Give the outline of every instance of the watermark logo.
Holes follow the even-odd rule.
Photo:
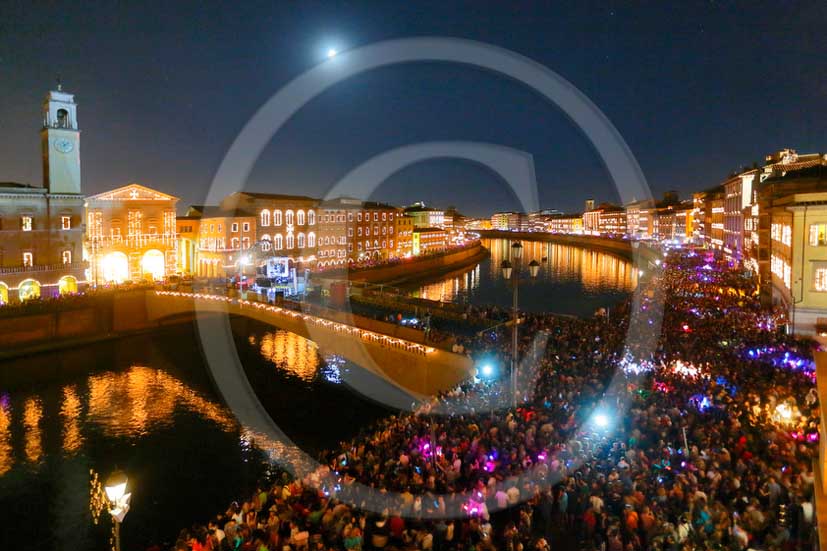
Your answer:
[[[381,42],[338,54],[292,81],[270,98],[243,128],[218,168],[205,202],[216,205],[223,198],[242,189],[258,157],[280,128],[305,104],[331,86],[355,75],[389,65],[429,61],[453,63],[487,69],[496,75],[508,77],[532,89],[561,109],[591,142],[611,178],[623,203],[652,197],[644,176],[630,149],[605,115],[579,90],[549,68],[506,49],[474,41],[439,37],[422,37]],[[384,512],[398,497],[390,486],[382,488],[345,479],[335,466],[321,465],[296,446],[268,415],[246,377],[238,357],[228,319],[198,315],[197,320],[203,351],[211,374],[224,399],[247,431],[269,444],[272,458],[298,476],[306,476],[321,488],[367,511]],[[417,143],[387,151],[365,161],[333,185],[324,200],[345,197],[366,201],[389,176],[413,163],[436,158],[459,158],[482,164],[502,176],[525,212],[538,210],[538,194],[533,159],[529,153],[490,143],[454,141]],[[469,415],[506,414],[515,393],[521,401],[533,399],[532,375],[539,368],[529,354],[521,360],[519,388],[472,400],[417,403],[366,383],[357,386],[357,392],[401,410],[417,410],[407,418],[412,422],[439,427],[446,417],[470,419]],[[659,328],[652,325],[652,314],[662,311],[654,304],[647,315],[632,315],[625,348],[642,358],[653,352],[656,340],[649,337]],[[553,481],[543,457],[537,456],[525,464],[519,483],[520,487],[540,486]],[[460,514],[476,514],[482,505],[476,490],[469,490],[458,498],[466,504],[461,513],[437,507],[418,513],[424,517],[443,517]],[[353,345],[359,348],[360,366],[376,373],[386,372],[373,358],[370,339],[353,338]],[[435,459],[439,446],[435,428],[429,437],[420,438],[418,454]],[[330,325],[309,322],[306,326],[311,341],[329,340]],[[542,333],[532,336],[539,350],[545,350],[547,335]],[[654,299],[637,294],[633,304]],[[431,493],[436,502],[449,497]],[[635,255],[636,263],[641,264],[640,255]]]

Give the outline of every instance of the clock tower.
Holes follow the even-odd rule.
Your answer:
[[[41,141],[43,160],[43,186],[52,194],[81,194],[81,186],[79,146],[80,132],[78,128],[76,106],[73,95],[63,91],[62,86],[58,83],[57,89],[49,92],[43,102],[43,127],[41,131]]]

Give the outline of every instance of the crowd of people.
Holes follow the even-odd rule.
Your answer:
[[[279,476],[210,521],[182,531],[175,551],[215,549],[267,551],[310,550],[540,550],[577,549],[618,551],[724,549],[800,550],[814,548],[813,461],[817,454],[819,421],[812,360],[813,343],[782,332],[784,315],[760,307],[753,280],[709,253],[672,252],[657,271],[641,281],[640,293],[606,317],[577,319],[528,314],[520,328],[517,391],[509,385],[511,354],[509,328],[501,327],[457,340],[481,364],[498,366],[496,372],[459,387],[409,412],[388,418],[323,456],[322,465],[311,471]]]

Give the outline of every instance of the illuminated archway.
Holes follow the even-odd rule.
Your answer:
[[[165,271],[165,263],[164,254],[160,251],[154,249],[146,252],[141,261],[141,269],[143,277],[150,276],[155,281],[164,279]]]
[[[4,305],[8,304],[9,298],[9,289],[7,284],[0,282],[0,305]]]
[[[29,279],[20,283],[18,287],[18,292],[20,300],[23,301],[40,298],[41,294],[41,285],[37,280]]]
[[[74,294],[78,292],[78,287],[76,278],[72,276],[64,276],[58,281],[59,293],[61,295],[70,294]]]
[[[103,257],[100,263],[101,273],[98,275],[106,282],[122,283],[130,278],[128,259],[125,253],[119,252],[112,252]]]

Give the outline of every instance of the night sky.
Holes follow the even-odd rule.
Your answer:
[[[559,3],[542,7],[513,2],[489,5],[482,2],[278,2],[233,4],[141,3],[119,8],[107,4],[6,2],[0,7],[0,180],[40,184],[40,102],[58,74],[79,103],[84,193],[93,194],[134,181],[181,197],[180,207],[202,202],[215,171],[235,136],[259,106],[289,81],[325,59],[327,48],[348,49],[391,38],[434,35],[468,38],[510,49],[552,68],[586,94],[613,122],[636,156],[655,195],[674,188],[683,196],[717,183],[729,173],[785,146],[809,153],[827,151],[827,3],[677,2],[675,8],[656,3]],[[467,140],[500,143],[534,155],[543,209],[579,210],[584,199],[618,200],[612,184],[589,142],[557,108],[521,85],[485,71],[457,65],[418,62],[377,70],[340,83],[306,105],[276,136],[260,158],[246,186],[250,190],[323,196],[337,179],[372,156],[398,146],[432,140]],[[454,204],[473,216],[517,206],[505,184],[492,172],[464,160],[425,161],[395,174],[373,197],[402,205],[419,199],[443,206]]]

